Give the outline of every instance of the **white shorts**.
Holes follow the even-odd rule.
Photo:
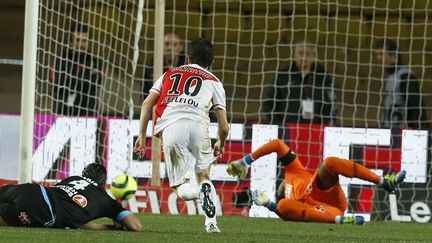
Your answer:
[[[216,159],[213,154],[213,150],[211,146],[211,141],[208,132],[208,126],[205,125],[193,120],[185,119],[181,119],[163,129],[162,136],[163,149],[164,153],[166,169],[169,181],[170,187],[172,187],[180,185],[187,181],[195,178],[196,174],[204,172],[208,170],[210,164],[214,162]]]

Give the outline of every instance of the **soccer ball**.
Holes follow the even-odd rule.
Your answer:
[[[115,178],[111,184],[111,191],[114,196],[117,200],[129,200],[135,193],[137,189],[137,183],[136,181],[133,177],[123,174],[116,176]]]

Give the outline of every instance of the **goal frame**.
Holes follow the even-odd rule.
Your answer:
[[[25,20],[24,33],[23,60],[22,83],[21,106],[20,142],[19,167],[19,183],[32,182],[32,168],[33,146],[35,99],[35,93],[37,54],[37,45],[39,4],[39,0],[26,0],[25,7]]]

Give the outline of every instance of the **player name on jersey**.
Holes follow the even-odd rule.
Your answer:
[[[170,103],[171,102],[182,103],[191,105],[195,107],[198,107],[198,102],[191,98],[185,98],[177,96],[168,96],[163,99],[162,104]]]
[[[78,194],[78,191],[76,190],[82,190],[86,188],[90,184],[97,187],[98,186],[97,183],[96,183],[90,179],[84,177],[83,176],[81,180],[73,181],[69,184],[65,185],[66,184],[59,184],[52,187],[58,188],[62,190],[67,193],[69,197],[73,197],[74,195]]]

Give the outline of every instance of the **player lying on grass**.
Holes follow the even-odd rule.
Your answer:
[[[247,174],[249,166],[256,160],[263,156],[276,152],[278,158],[285,167],[285,185],[283,198],[277,203],[271,202],[265,193],[256,191],[252,192],[252,198],[255,203],[260,206],[264,206],[273,211],[283,220],[313,222],[318,222],[344,224],[364,224],[364,219],[362,216],[350,217],[344,217],[344,212],[347,208],[347,201],[344,193],[338,181],[338,175],[357,178],[374,183],[389,192],[394,192],[396,185],[404,180],[406,172],[402,171],[398,173],[394,173],[381,177],[377,175],[365,167],[352,161],[335,157],[328,157],[318,168],[314,174],[305,169],[300,161],[293,151],[281,140],[272,140],[262,146],[252,153],[247,155],[242,159],[229,164],[227,170],[229,174],[243,179]]]
[[[100,230],[120,230],[141,231],[141,225],[138,219],[129,211],[125,209],[105,192],[106,170],[103,165],[93,163],[86,166],[83,171],[81,176],[74,176],[66,178],[59,183],[51,187],[47,187],[37,184],[33,184],[7,185],[0,188],[0,226],[19,226],[36,227],[59,228],[78,228]],[[107,217],[113,219],[113,224],[109,225],[96,223],[90,221],[103,217]]]

